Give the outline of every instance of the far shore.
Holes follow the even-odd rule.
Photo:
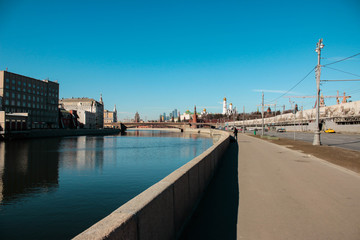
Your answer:
[[[155,130],[166,131],[181,132],[181,130],[176,128],[127,128],[126,131],[148,131]]]

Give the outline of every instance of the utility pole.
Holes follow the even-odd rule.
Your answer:
[[[294,103],[293,111],[294,113],[294,142],[296,139],[296,123],[295,125],[296,115],[295,102]]]
[[[262,114],[261,112],[262,116],[262,137],[264,134],[264,92],[262,92]]]
[[[320,39],[318,43],[315,51],[317,52],[318,56],[318,63],[316,69],[316,82],[317,90],[316,97],[317,101],[316,110],[316,127],[314,136],[313,145],[321,145],[320,135],[319,120],[320,115],[319,117],[320,90],[320,84],[321,66],[320,62],[321,56],[321,50],[324,46],[323,42],[323,39]]]
[[[243,106],[243,127],[242,132],[245,133],[245,126],[244,122],[245,118],[245,106]]]

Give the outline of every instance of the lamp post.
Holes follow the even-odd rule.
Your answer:
[[[320,83],[321,67],[320,62],[321,54],[321,50],[324,46],[323,42],[323,39],[320,39],[318,43],[315,51],[317,52],[318,56],[318,63],[316,69],[316,79],[317,93],[316,97],[317,101],[316,110],[316,127],[314,136],[313,145],[321,145],[320,135],[319,120],[319,114],[320,96]]]

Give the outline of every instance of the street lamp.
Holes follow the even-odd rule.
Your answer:
[[[323,42],[323,39],[320,39],[318,43],[315,51],[317,52],[318,56],[318,63],[316,69],[316,80],[317,92],[316,99],[317,97],[316,114],[316,127],[314,136],[313,145],[321,145],[320,135],[319,120],[319,114],[320,96],[320,83],[321,67],[320,62],[321,54],[321,50],[324,46]]]

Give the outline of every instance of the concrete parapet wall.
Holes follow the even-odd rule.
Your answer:
[[[216,143],[200,155],[170,174],[159,182],[155,184],[126,203],[97,223],[74,238],[75,240],[90,239],[128,239],[133,240],[160,239],[175,239],[180,234],[184,224],[191,215],[193,210],[213,175],[219,163],[220,158],[227,148],[230,142],[230,134],[224,131],[208,129],[189,129],[184,132],[196,132],[209,134],[213,136],[218,135],[219,139]]]
[[[343,103],[339,104],[325,107],[320,107],[319,113],[320,115],[320,120],[324,122],[324,128],[332,128],[338,132],[345,132],[360,133],[360,128],[359,124],[347,125],[338,125],[331,121],[335,118],[343,118],[360,117],[360,101],[353,102]],[[275,117],[264,118],[264,124],[270,126],[274,125],[287,128],[285,130],[294,131],[315,131],[316,127],[314,123],[316,118],[316,109],[307,109],[309,110],[299,111],[295,114],[292,113],[282,114]],[[238,126],[262,126],[262,118],[249,120],[231,122],[227,123],[230,125],[234,124]],[[306,126],[299,126],[300,125],[304,125],[304,123],[309,124]],[[291,126],[293,122],[297,126]]]

